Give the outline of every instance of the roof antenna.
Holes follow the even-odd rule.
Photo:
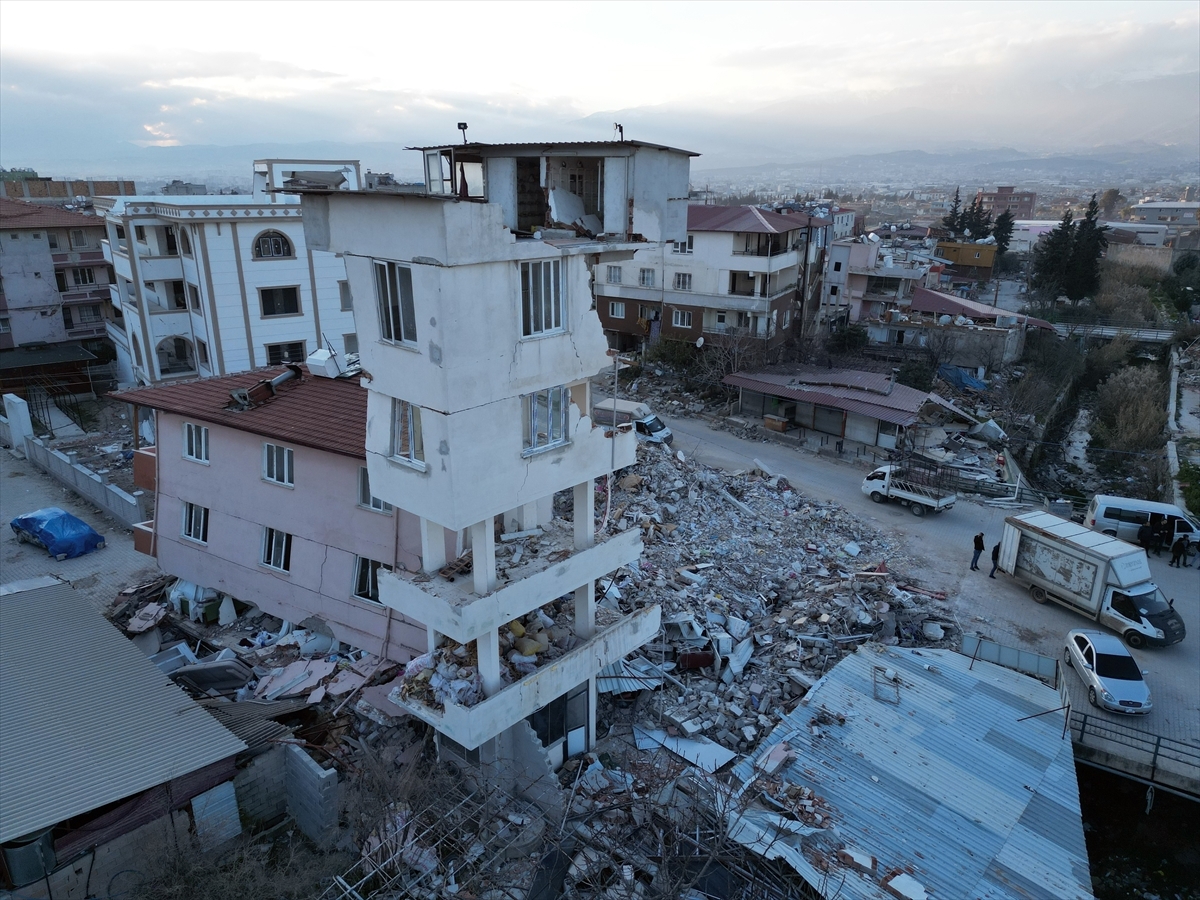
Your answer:
[[[619,123],[614,123],[613,127],[617,135],[617,140],[623,142],[624,138],[623,125]]]
[[[463,140],[463,144],[466,145],[467,143],[467,139],[466,134],[468,126],[467,122],[457,122],[457,128],[462,132]]]

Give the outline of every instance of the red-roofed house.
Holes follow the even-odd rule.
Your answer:
[[[113,280],[112,271],[104,259],[101,247],[105,223],[98,217],[59,208],[0,198],[0,275],[4,281],[0,297],[0,351],[28,345],[73,343],[99,355],[105,353],[106,322],[114,316],[108,286]]]
[[[419,568],[421,547],[419,519],[373,496],[365,464],[367,393],[356,378],[319,378],[300,366],[280,366],[221,377],[160,384],[113,395],[136,406],[154,410],[156,446],[137,451],[134,479],[140,488],[155,494],[155,519],[135,527],[136,548],[155,557],[165,572],[254,604],[272,615],[297,623],[311,616],[323,620],[339,640],[403,662],[426,649],[426,630],[379,602],[378,569]],[[246,390],[249,403],[238,403],[232,393]]]
[[[629,262],[609,264],[598,270],[594,288],[598,312],[611,344],[620,350],[637,349],[660,338],[688,341],[750,338],[772,348],[785,340],[800,309],[802,291],[818,282],[823,231],[833,223],[801,213],[784,215],[751,206],[689,206],[687,240],[639,250]]]

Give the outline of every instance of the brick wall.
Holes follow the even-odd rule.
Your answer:
[[[301,748],[295,745],[288,745],[286,749],[287,809],[303,833],[320,846],[326,843],[333,837],[337,827],[339,794],[337,773],[335,769],[324,769]]]
[[[250,764],[235,775],[234,784],[243,821],[250,831],[271,826],[287,814],[288,806],[286,747],[280,745],[267,752],[254,757]]]

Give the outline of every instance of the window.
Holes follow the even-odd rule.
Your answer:
[[[191,243],[189,235],[189,229],[185,227],[181,227],[178,234],[180,247],[184,255],[190,257],[192,256]]]
[[[182,526],[182,536],[191,540],[201,543],[207,543],[208,531],[209,509],[190,502],[184,502],[182,506],[183,521]]]
[[[639,271],[639,285],[643,287],[655,287],[655,270],[652,268],[641,268]]]
[[[833,265],[833,271],[838,272],[842,271],[842,261],[836,261]]]
[[[47,238],[49,249],[55,250],[59,248],[58,235],[52,232],[47,232]]]
[[[264,442],[263,461],[263,478],[267,481],[289,487],[294,486],[294,452],[291,448]]]
[[[200,363],[206,367],[210,366],[209,352],[206,344],[203,340],[197,339],[197,355]]]
[[[284,572],[290,572],[290,555],[292,543],[292,534],[265,526],[261,561],[263,565]]]
[[[190,306],[192,310],[201,310],[200,295],[197,286],[191,284],[187,284],[187,292]]]
[[[692,311],[676,309],[672,313],[672,323],[674,327],[681,328],[692,328]]]
[[[358,485],[358,505],[386,514],[391,514],[393,508],[392,505],[372,495],[370,488],[368,468],[360,466]]]
[[[838,286],[834,285],[830,287],[830,296],[837,296],[839,291]]]
[[[56,287],[59,292],[66,292],[68,288],[65,271],[57,270],[55,273]]]
[[[299,314],[299,304],[298,287],[259,288],[261,308],[263,317]]]
[[[88,241],[85,232],[81,229],[73,229],[70,233],[70,240],[72,248],[82,248],[88,246]]]
[[[981,253],[979,252],[975,252],[974,257],[975,259],[979,259],[981,257]]]
[[[423,470],[424,466],[423,462],[424,458],[419,408],[403,400],[392,399],[392,419],[389,456],[396,460],[416,465]]]
[[[561,279],[561,264],[558,260],[521,263],[522,317],[522,336],[529,336],[561,330],[563,325]]]
[[[35,240],[40,240],[41,238],[41,233],[39,232],[34,232],[31,234],[31,238]]]
[[[0,317],[0,334],[11,333],[11,319],[8,317]]]
[[[343,311],[353,311],[352,297],[350,291],[348,282],[344,280],[338,282],[340,299],[340,309]]]
[[[145,227],[141,225],[134,225],[135,239],[139,242],[145,243],[147,239],[146,238]]]
[[[176,280],[169,282],[172,294],[173,308],[177,310],[186,310],[188,307],[188,300],[184,282]]]
[[[183,429],[183,454],[184,458],[203,463],[209,463],[209,427],[184,422]],[[137,363],[141,365],[140,358]]]
[[[93,268],[89,267],[77,268],[72,269],[72,276],[74,285],[78,286],[91,285],[95,283],[95,273]]]
[[[387,571],[392,571],[392,567],[384,565],[381,562],[362,557],[356,557],[354,594],[356,598],[379,603],[378,578],[378,573],[381,568]]]
[[[290,362],[295,363],[303,362],[307,357],[305,350],[305,342],[294,342],[265,345],[268,365],[279,365]]]
[[[375,262],[375,272],[377,301],[380,323],[381,339],[392,342],[413,343],[417,340],[411,269],[390,262],[386,263]]]
[[[253,247],[253,255],[255,259],[274,258],[289,258],[294,256],[289,239],[281,233],[274,231],[268,231],[256,238]]]
[[[101,312],[99,305],[86,305],[73,308],[80,325],[94,325],[104,321]]]
[[[344,355],[358,354],[358,337],[356,333],[343,334]]]
[[[523,396],[524,416],[524,456],[567,443],[567,416],[569,405],[569,396],[568,387],[559,386]]]
[[[688,234],[686,241],[680,242],[672,242],[672,253],[684,253],[689,254],[693,253],[693,235]]]
[[[608,265],[606,271],[606,275],[607,283],[612,284],[621,284],[621,276],[622,270],[620,266],[612,265]]]
[[[624,302],[616,301],[611,301],[609,313],[610,317],[616,319],[623,319],[625,316],[625,306]]]
[[[727,315],[726,311],[720,310],[716,314],[716,324],[719,326],[724,326],[727,321]]]
[[[678,272],[674,274],[673,285],[674,289],[680,291],[692,291],[692,273]]]

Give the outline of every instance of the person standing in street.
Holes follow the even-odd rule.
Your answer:
[[[997,542],[992,549],[991,554],[992,566],[989,574],[989,578],[995,578],[995,573],[998,568],[1001,544]]]
[[[1171,547],[1171,559],[1169,565],[1173,567],[1183,567],[1184,561],[1186,557],[1188,545],[1188,539],[1184,536],[1180,536]]]
[[[979,531],[974,538],[974,551],[970,567],[971,570],[979,571],[978,561],[985,548],[984,533]]]

